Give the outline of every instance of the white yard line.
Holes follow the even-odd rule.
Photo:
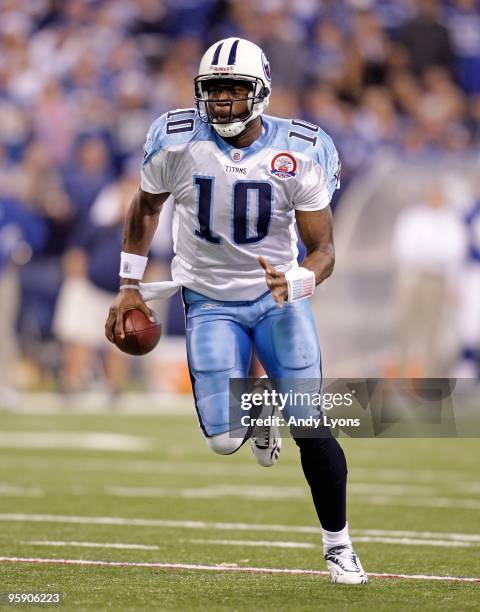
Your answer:
[[[115,497],[152,498],[160,498],[167,497],[193,499],[213,499],[229,497],[249,498],[267,502],[274,500],[309,499],[308,491],[305,487],[265,486],[239,485],[216,485],[205,487],[178,488],[108,486],[106,490],[107,494]],[[439,492],[432,488],[429,492],[431,497],[416,497],[412,495],[419,492],[415,487],[403,486],[394,486],[391,491],[387,485],[361,483],[353,484],[349,488],[350,494],[358,499],[358,503],[362,503],[374,505],[443,508],[457,508],[473,510],[480,509],[480,499],[461,498],[457,496],[447,497],[439,497]]]
[[[480,544],[462,541],[426,539],[401,538],[391,537],[367,536],[357,536],[353,539],[355,543],[383,543],[405,545],[443,547],[461,548],[462,547],[475,547]],[[314,544],[305,542],[287,541],[242,540],[216,539],[189,539],[188,541],[192,543],[250,547],[267,548],[286,548],[309,549],[320,548],[321,544]]]
[[[45,495],[44,490],[38,487],[24,487],[9,483],[1,482],[0,485],[0,497],[6,496],[17,497],[39,497]]]
[[[413,546],[424,546],[461,548],[462,547],[477,547],[480,545],[472,542],[452,540],[422,539],[389,537],[369,536],[354,536],[354,542],[369,543],[378,543],[393,544]]]
[[[418,468],[393,468],[363,467],[357,466],[352,468],[352,472],[358,477],[368,480],[384,480],[388,482],[392,481],[409,483],[429,482],[436,481],[443,484],[448,480],[451,485],[463,480],[469,471],[433,469]],[[477,480],[477,473],[472,471],[470,475],[472,479]]]
[[[187,529],[233,531],[250,531],[288,533],[306,533],[320,536],[320,527],[278,524],[234,523],[179,520],[132,518],[101,516],[84,516],[16,513],[0,513],[0,522],[14,522],[53,523],[99,525],[126,526],[180,529]],[[352,536],[404,537],[418,539],[454,540],[469,542],[480,542],[480,534],[474,534],[452,533],[448,532],[379,530],[365,529],[367,530],[351,529]]]
[[[273,499],[310,498],[306,486],[267,486],[245,485],[240,483],[235,485],[225,484],[219,484],[203,487],[176,488],[154,487],[132,487],[110,486],[106,489],[112,494],[123,497],[161,497],[212,498],[233,496],[234,497],[250,497],[269,500]],[[438,496],[440,492],[434,487],[426,487],[422,485],[405,485],[391,484],[357,483],[349,483],[349,493],[358,495],[375,494],[390,496],[420,495],[425,496]]]
[[[428,496],[438,495],[444,490],[445,486],[427,485],[420,483],[398,484],[389,483],[361,482],[351,481],[348,485],[348,489],[349,493],[361,494],[386,494],[390,496],[394,495],[405,496],[403,495]]]
[[[169,487],[142,487],[106,486],[104,495],[123,498],[153,498],[204,499],[204,500],[226,498],[252,499],[269,503],[273,500],[281,500],[285,501],[294,500],[309,502],[309,495],[307,489],[303,486],[270,486],[217,484],[212,486],[179,488]],[[432,488],[422,493],[429,493],[430,497],[425,496],[415,497],[415,493],[420,493],[415,487],[398,485],[387,485],[363,483],[352,483],[349,489],[350,496],[355,499],[357,504],[368,505],[438,508],[451,508],[471,510],[480,510],[480,499],[464,498],[457,495],[450,497],[440,496],[440,492]],[[0,496],[19,497],[36,497],[45,495],[45,491],[38,487],[23,487],[13,483],[0,483]],[[83,487],[72,486],[68,492],[72,495],[84,495],[90,493]]]
[[[320,549],[322,545],[309,542],[288,541],[254,540],[216,539],[194,538],[183,541],[196,544],[218,545],[263,548]],[[448,547],[472,547],[479,546],[479,543],[451,540],[423,539],[371,536],[355,536],[355,542],[370,543],[383,543],[405,545]],[[145,550],[159,550],[158,546],[150,545],[104,542],[66,541],[36,540],[19,542],[24,545],[52,547],[76,547],[110,549]]]
[[[351,535],[377,536],[381,537],[386,536],[418,538],[454,540],[470,542],[476,542],[480,543],[480,534],[471,534],[455,533],[441,532],[421,531],[399,530],[386,530],[366,529],[362,530],[358,529],[350,529]]]
[[[365,503],[371,505],[393,506],[414,507],[443,508],[448,508],[474,510],[480,509],[480,499],[470,499],[455,497],[447,498],[449,497],[417,498],[405,498],[394,496],[380,495],[365,496]],[[362,496],[358,496],[358,500],[362,501]]]
[[[173,497],[199,499],[213,499],[225,497],[254,498],[259,500],[270,501],[274,499],[288,499],[293,498],[297,499],[308,498],[308,490],[304,487],[261,486],[249,485],[215,485],[207,487],[173,488],[149,487],[130,487],[110,486],[106,488],[110,495],[121,497]]]
[[[117,549],[140,550],[159,550],[159,547],[155,545],[129,544],[125,543],[111,543],[75,541],[61,541],[39,540],[33,540],[29,541],[22,541],[21,544],[28,545],[54,547],[77,547],[94,548]]]
[[[259,469],[254,462],[234,463],[208,460],[209,455],[201,462],[181,462],[140,459],[133,460],[128,457],[121,457],[113,459],[92,459],[87,457],[81,460],[65,459],[59,466],[57,458],[49,458],[42,455],[23,457],[8,455],[1,458],[1,466],[15,466],[20,465],[30,469],[43,470],[55,465],[56,469],[83,471],[105,471],[110,470],[123,473],[179,474],[211,476],[212,475],[251,475]],[[444,488],[446,484],[456,490],[464,489],[473,492],[480,491],[480,485],[477,481],[477,474],[460,471],[450,471],[419,469],[375,468],[354,467],[351,471],[354,478],[363,478],[369,482],[404,483],[415,487],[424,482],[430,484],[438,482]],[[282,477],[300,474],[299,466],[289,465],[279,465],[279,473]],[[470,475],[473,481],[463,480]],[[350,484],[361,484],[354,481]]]
[[[177,570],[241,572],[264,574],[316,575],[321,576],[328,576],[328,571],[306,569],[284,568],[240,567],[234,564],[230,565],[213,565],[170,563],[118,561],[109,561],[78,559],[59,559],[37,558],[7,557],[0,557],[0,562],[11,563],[50,564],[120,567],[138,567],[162,569]],[[480,581],[480,577],[469,577],[426,575],[416,575],[381,573],[369,573],[369,577],[391,579],[403,579],[429,581],[444,581],[476,583]]]
[[[86,392],[67,396],[57,393],[46,393],[21,393],[14,408],[7,412],[34,416],[43,415],[50,416],[59,415],[63,416],[97,414],[114,416],[123,415],[146,415],[167,416],[171,415],[180,416],[193,416],[195,412],[192,394],[180,395],[176,393],[126,393],[120,396],[114,404],[108,394],[100,392]],[[0,403],[0,412],[3,407]]]
[[[314,549],[319,547],[318,545],[304,542],[286,541],[274,541],[252,540],[239,540],[217,539],[188,539],[187,542],[198,544],[208,544],[232,546],[238,546],[266,548],[287,548],[310,549]]]
[[[75,431],[45,431],[41,432],[33,431],[28,432],[0,431],[0,448],[24,448],[29,449],[33,448],[52,449],[81,449],[111,451],[134,452],[145,451],[151,448],[150,442],[144,437],[105,432]]]

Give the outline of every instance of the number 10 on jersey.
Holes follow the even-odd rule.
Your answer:
[[[232,214],[233,218],[232,237],[235,244],[248,244],[261,241],[268,233],[272,215],[273,199],[273,187],[271,183],[264,181],[237,181],[232,188]],[[222,238],[215,233],[213,220],[214,206],[214,189],[215,181],[214,177],[204,176],[194,176],[194,184],[197,189],[197,210],[198,228],[194,230],[195,235],[213,244],[221,244]],[[252,217],[252,202],[255,198],[257,203],[257,214],[252,229],[250,221]],[[225,205],[229,205],[226,201]]]

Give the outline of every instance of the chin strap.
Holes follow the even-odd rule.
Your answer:
[[[261,102],[255,102],[255,107],[250,117],[245,121],[235,121],[231,123],[225,124],[212,123],[212,126],[219,136],[228,138],[237,136],[244,131],[248,124],[263,113],[267,106],[267,101],[263,98]]]
[[[245,130],[246,125],[247,124],[241,121],[225,124],[219,124],[213,123],[212,125],[218,135],[222,137],[233,137],[237,136]]]

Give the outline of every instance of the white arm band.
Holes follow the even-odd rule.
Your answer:
[[[287,302],[291,303],[301,299],[309,297],[313,295],[315,288],[315,273],[312,271],[302,267],[298,267],[288,270],[285,274],[288,287],[288,293]]]
[[[148,260],[149,258],[135,254],[128,253],[121,251],[121,260],[119,276],[123,278],[129,279],[142,280]]]

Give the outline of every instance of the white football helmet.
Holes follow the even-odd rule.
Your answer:
[[[228,38],[217,42],[208,49],[201,60],[198,75],[194,80],[195,86],[195,97],[197,106],[201,119],[206,122],[211,123],[218,134],[223,137],[235,137],[245,129],[246,124],[266,110],[269,100],[271,79],[270,66],[262,50],[255,44],[244,39],[236,38]],[[246,82],[251,86],[251,92],[246,99],[249,113],[246,117],[239,118],[231,115],[234,100],[231,101],[230,112],[230,121],[225,123],[216,119],[209,110],[207,85],[208,81],[217,81],[221,79]]]

